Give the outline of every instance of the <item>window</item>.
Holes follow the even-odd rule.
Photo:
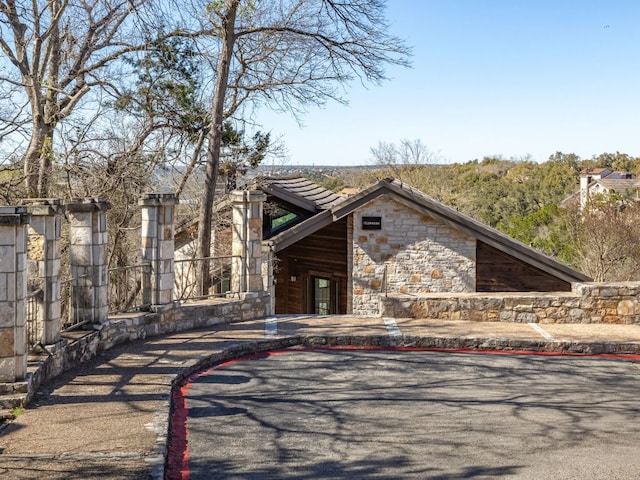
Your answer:
[[[268,209],[267,213],[268,219],[265,223],[265,239],[285,229],[301,220],[303,216],[295,211],[288,209],[279,205],[275,205]]]
[[[331,308],[331,286],[332,282],[328,279],[316,277],[313,277],[314,299],[314,314],[327,315],[332,313]]]

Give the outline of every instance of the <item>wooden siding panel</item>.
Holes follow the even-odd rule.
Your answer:
[[[278,265],[276,275],[276,300],[275,305],[277,314],[301,314],[308,313],[307,291],[311,276],[321,274],[334,279],[344,279],[339,282],[340,292],[338,302],[342,313],[346,313],[347,243],[347,223],[346,218],[329,225],[277,253]],[[296,281],[290,280],[295,276]]]
[[[520,292],[533,291],[571,291],[571,284],[539,269],[523,262],[479,240],[477,244],[476,291],[481,292],[503,292],[516,291]]]

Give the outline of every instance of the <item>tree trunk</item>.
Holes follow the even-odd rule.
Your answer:
[[[24,173],[26,181],[27,196],[30,198],[46,197],[48,193],[48,184],[51,174],[51,159],[54,130],[53,126],[41,121],[33,122],[33,129],[28,149],[24,157]]]
[[[212,215],[216,183],[218,174],[221,142],[223,133],[224,111],[224,106],[231,61],[235,42],[235,23],[239,0],[226,0],[226,11],[223,25],[224,29],[220,56],[218,61],[216,83],[211,109],[212,119],[208,134],[207,160],[203,198],[199,213],[197,248],[196,255],[200,258],[210,257],[211,252]],[[207,295],[211,284],[209,272],[209,262],[202,261],[200,271],[198,276],[201,283],[200,290],[202,295]]]

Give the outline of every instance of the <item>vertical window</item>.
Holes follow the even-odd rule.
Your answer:
[[[317,314],[324,315],[331,314],[331,281],[325,278],[313,277],[314,285],[314,313]]]

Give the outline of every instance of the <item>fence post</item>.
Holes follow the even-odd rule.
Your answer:
[[[173,301],[174,279],[174,210],[179,201],[174,194],[146,194],[139,200],[139,204],[142,208],[142,227],[141,231],[142,253],[143,262],[150,264],[150,271],[147,275],[148,291],[144,291],[143,303],[150,305],[152,310],[157,310],[163,306],[171,305]]]
[[[259,292],[264,290],[262,275],[262,216],[263,204],[267,197],[262,191],[234,191],[230,193],[232,209],[232,259],[231,290],[235,292]]]
[[[69,215],[70,227],[69,257],[71,277],[71,311],[73,324],[84,323],[102,324],[108,321],[108,276],[107,253],[107,210],[112,206],[103,199],[89,198],[87,199],[73,199],[65,205]]]
[[[54,345],[60,340],[61,328],[60,264],[60,256],[59,245],[61,234],[61,216],[63,212],[63,207],[59,199],[26,199],[22,201],[31,216],[28,240],[29,249],[28,256],[28,261],[37,264],[37,273],[38,285],[42,290],[42,302],[39,306],[39,319],[42,323],[42,337],[40,341],[45,345]]]
[[[26,264],[26,231],[30,216],[24,207],[8,207],[0,207],[0,382],[13,382],[25,380],[27,369],[27,344],[25,320],[25,299],[27,283]]]

